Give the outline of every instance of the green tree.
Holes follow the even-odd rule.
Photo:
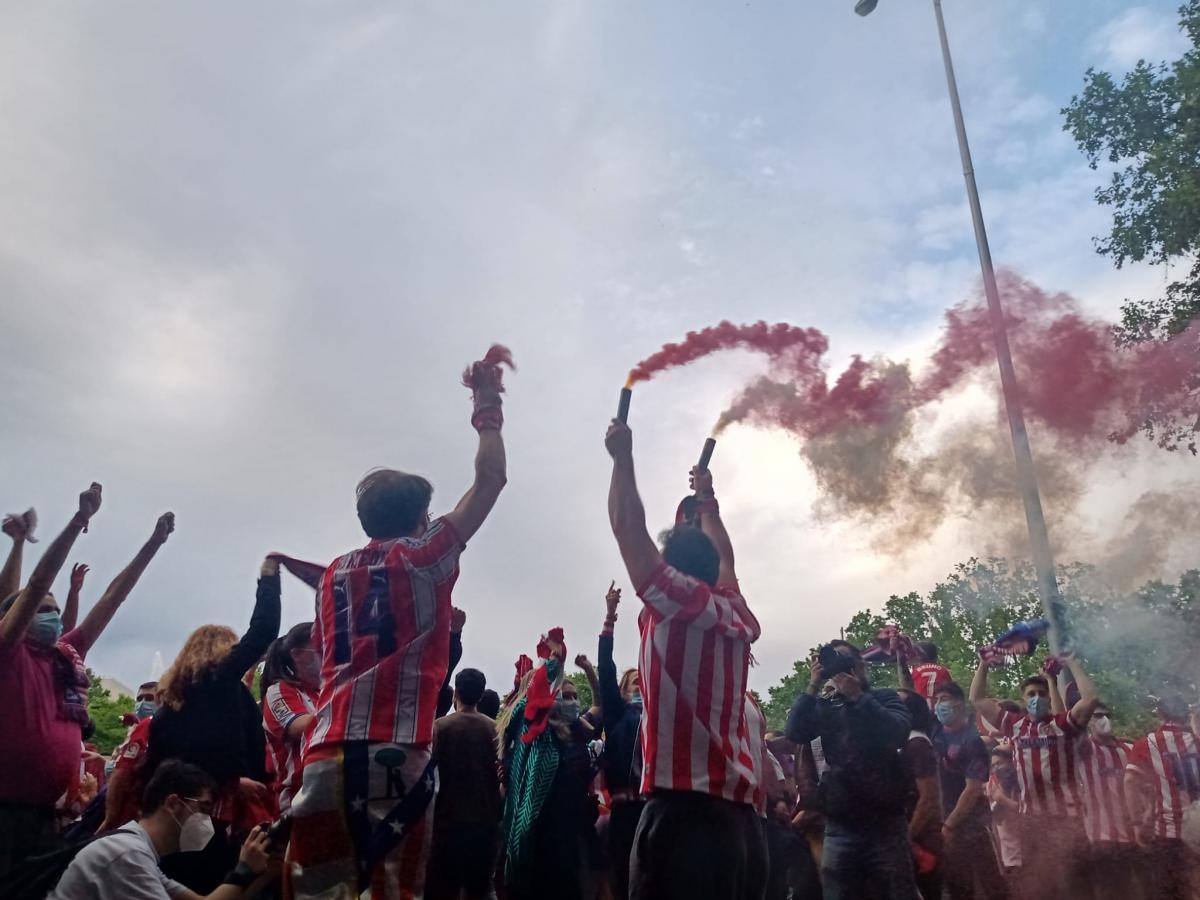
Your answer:
[[[1076,649],[1086,670],[1093,676],[1103,697],[1113,706],[1118,726],[1133,734],[1147,730],[1151,720],[1147,697],[1168,687],[1196,694],[1200,676],[1200,663],[1193,650],[1200,638],[1200,571],[1187,572],[1176,585],[1151,582],[1125,597],[1107,584],[1094,567],[1078,563],[1059,567],[1058,576]],[[913,640],[931,640],[938,645],[940,661],[966,690],[977,666],[977,648],[988,644],[1018,621],[1038,618],[1041,613],[1035,573],[1028,564],[1013,564],[1004,559],[972,560],[962,564],[925,596],[914,593],[890,597],[879,613],[867,610],[854,614],[844,630],[846,639],[859,646],[869,646],[882,626],[894,623]],[[771,727],[781,727],[792,702],[808,683],[810,651],[769,693],[765,707]],[[993,696],[1016,698],[1022,680],[1039,670],[1045,651],[1012,662],[993,672],[989,680]],[[874,667],[870,677],[875,686],[890,687],[896,684],[896,671],[891,665]]]
[[[1149,341],[1161,341],[1182,333],[1200,312],[1200,0],[1190,0],[1179,8],[1181,30],[1191,39],[1191,48],[1171,64],[1141,61],[1118,82],[1110,73],[1088,69],[1083,90],[1064,110],[1064,130],[1069,131],[1094,170],[1103,162],[1114,167],[1107,185],[1096,189],[1096,201],[1113,209],[1113,226],[1108,236],[1096,240],[1097,252],[1110,257],[1118,268],[1128,260],[1147,260],[1154,264],[1180,262],[1191,270],[1185,276],[1168,284],[1162,297],[1126,302],[1115,337],[1123,345]],[[1168,414],[1152,413],[1142,427],[1164,447],[1186,446],[1196,454],[1195,423],[1180,421]],[[1196,374],[1188,388],[1200,392],[1200,374]]]
[[[89,713],[95,726],[95,731],[91,740],[97,747],[98,752],[104,755],[108,755],[125,740],[127,729],[120,717],[133,711],[134,699],[124,694],[113,697],[111,692],[101,684],[98,676],[89,669],[87,673],[91,683],[88,690]]]
[[[581,711],[586,711],[593,703],[593,694],[586,675],[580,671],[576,671],[566,675],[566,678],[572,681],[576,687],[580,702]]]

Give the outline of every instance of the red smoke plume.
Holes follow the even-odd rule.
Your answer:
[[[687,364],[717,351],[736,348],[753,349],[767,354],[774,364],[786,366],[790,371],[810,371],[814,374],[820,374],[820,358],[828,348],[828,339],[816,329],[805,329],[782,323],[770,325],[762,321],[749,325],[735,325],[727,321],[723,321],[716,326],[711,326],[697,332],[689,332],[681,343],[667,343],[663,348],[640,363],[631,370],[626,386],[631,388],[636,382],[648,380],[658,372]]]
[[[801,440],[801,453],[823,493],[816,512],[830,516],[863,519],[876,526],[885,549],[902,551],[952,517],[967,517],[1016,538],[1024,532],[1011,449],[1004,424],[988,310],[980,296],[949,310],[937,349],[915,375],[908,364],[856,356],[830,386],[822,359],[829,342],[819,331],[786,325],[718,326],[690,333],[682,343],[668,345],[632,370],[631,382],[723,349],[741,346],[766,352],[770,371],[744,388],[718,420],[717,432],[736,422],[787,430]],[[1001,279],[1001,290],[1025,413],[1033,433],[1040,480],[1051,523],[1062,524],[1074,514],[1090,466],[1109,456],[1142,430],[1164,449],[1194,448],[1200,415],[1200,326],[1169,341],[1118,348],[1107,324],[1084,314],[1076,301],[1064,293],[1050,295],[1008,274]],[[968,385],[985,383],[998,401],[987,421],[954,422],[935,438],[913,439],[913,427],[932,418],[945,402]]]

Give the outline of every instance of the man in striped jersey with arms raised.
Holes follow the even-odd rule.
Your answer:
[[[291,897],[327,900],[354,898],[369,889],[374,900],[404,900],[421,897],[431,839],[436,777],[430,754],[438,695],[448,667],[451,619],[451,591],[459,573],[459,555],[490,513],[507,479],[502,427],[500,362],[511,363],[507,350],[495,347],[463,377],[475,396],[472,423],[479,434],[474,483],[451,513],[431,521],[428,512],[433,487],[422,477],[388,469],[375,470],[358,484],[357,514],[370,542],[332,562],[320,578],[312,642],[322,650],[321,686],[314,723],[306,736],[302,787],[292,803],[293,827],[288,855]]]
[[[1180,694],[1172,693],[1158,700],[1157,712],[1161,721],[1159,727],[1135,743],[1131,749],[1125,779],[1125,788],[1131,814],[1139,829],[1139,842],[1148,848],[1147,871],[1147,896],[1172,900],[1193,897],[1191,881],[1195,874],[1196,862],[1181,839],[1184,812],[1190,804],[1200,799],[1200,750],[1196,736],[1188,726],[1188,704]]]
[[[987,697],[988,660],[982,658],[970,689],[970,701],[983,718],[1012,740],[1020,793],[1020,810],[1026,817],[1023,823],[1022,857],[1027,877],[1029,900],[1059,900],[1090,895],[1086,866],[1086,840],[1081,823],[1076,780],[1076,746],[1099,702],[1094,685],[1072,653],[1059,658],[1069,668],[1080,691],[1080,700],[1067,712],[1052,714],[1049,683],[1041,674],[1026,679],[1020,688],[1027,712],[1021,714],[1003,710],[997,700]]]
[[[638,826],[631,855],[630,896],[634,900],[693,900],[760,900],[765,890],[767,873],[766,846],[756,808],[760,786],[744,704],[751,645],[760,635],[760,626],[739,592],[731,543],[720,517],[710,475],[705,469],[691,471],[700,526],[684,522],[666,533],[661,553],[651,538],[635,479],[630,428],[614,419],[605,439],[613,464],[609,498],[610,521],[626,568],[644,606],[638,618],[641,640],[639,672],[644,705],[641,736],[644,758],[642,792],[650,795]]]
[[[1087,736],[1080,740],[1076,770],[1085,828],[1091,851],[1088,858],[1098,900],[1123,900],[1135,895],[1144,874],[1139,867],[1140,858],[1125,797],[1124,780],[1131,744],[1115,737],[1112,728],[1111,711],[1106,704],[1099,702],[1089,723]]]

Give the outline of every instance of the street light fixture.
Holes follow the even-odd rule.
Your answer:
[[[1040,495],[1001,303],[989,247],[942,10],[941,0],[933,0],[944,66],[975,235],[987,303],[1016,463],[1018,485],[1022,495],[1033,557],[1043,609],[1051,627],[1048,637],[1052,653],[1057,653],[1067,642],[1066,624]],[[875,9],[878,0],[858,0],[854,12],[865,17]]]

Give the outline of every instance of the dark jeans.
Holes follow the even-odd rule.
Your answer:
[[[1019,819],[1022,857],[1022,900],[1064,900],[1068,898],[1086,898],[1092,896],[1092,887],[1088,872],[1088,845],[1081,818],[1067,816],[1024,816]]]
[[[428,870],[425,896],[430,900],[458,900],[460,889],[469,900],[481,900],[491,895],[500,839],[500,826],[493,824],[474,823],[455,825],[435,830]]]
[[[1091,843],[1089,861],[1096,900],[1141,900],[1143,887],[1148,876],[1144,863],[1145,852],[1134,844],[1121,844],[1113,842]]]
[[[54,806],[38,806],[19,804],[0,803],[0,876],[12,867],[30,857],[54,851],[62,845],[58,831]],[[8,685],[7,690],[20,690],[19,686]],[[10,722],[3,727],[14,727]]]
[[[1197,863],[1196,857],[1189,852],[1181,840],[1157,838],[1144,852],[1149,876],[1146,882],[1146,895],[1157,900],[1190,900],[1194,895],[1191,890],[1192,879]]]
[[[762,900],[766,886],[768,861],[761,821],[752,807],[699,793],[680,791],[656,791],[646,804],[635,835],[630,874],[630,898],[636,900]]]
[[[612,809],[609,819],[607,833],[610,867],[610,882],[614,900],[626,900],[629,895],[630,861],[637,827],[647,802],[639,800],[629,800],[617,803]]]
[[[998,865],[991,836],[985,821],[974,821],[963,825],[953,835],[943,852],[944,882],[951,900],[971,900],[978,896],[991,900],[1006,900],[1010,896],[1008,885]],[[981,892],[975,892],[977,882]]]
[[[917,900],[918,894],[915,882],[910,841],[907,823],[903,816],[892,819],[875,820],[868,825],[850,825],[828,820],[826,826],[822,867],[824,900],[862,900],[868,896],[882,900]]]

